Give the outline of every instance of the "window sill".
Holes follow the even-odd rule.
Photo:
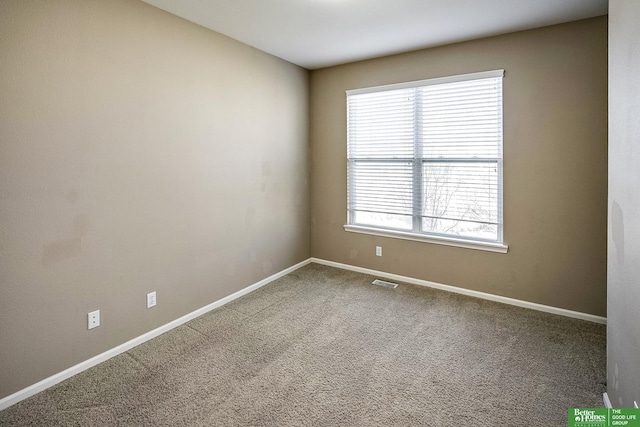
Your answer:
[[[470,249],[487,251],[499,253],[508,253],[508,246],[504,244],[487,242],[483,242],[461,239],[429,236],[408,232],[386,230],[363,226],[353,225],[344,225],[345,231],[371,235],[408,240],[436,244],[465,248]]]

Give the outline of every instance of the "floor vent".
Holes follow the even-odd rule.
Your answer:
[[[395,289],[398,285],[398,284],[381,280],[377,279],[375,279],[372,283],[372,284],[389,288]]]

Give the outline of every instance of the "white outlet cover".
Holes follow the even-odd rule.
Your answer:
[[[376,246],[376,256],[382,256],[382,247],[380,246]]]
[[[100,310],[97,310],[92,312],[88,313],[88,329],[92,329],[99,326],[100,324]]]
[[[147,308],[150,308],[156,305],[156,291],[147,294]]]

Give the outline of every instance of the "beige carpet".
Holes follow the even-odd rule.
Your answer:
[[[175,329],[1,412],[0,425],[22,425],[277,426],[566,426],[568,407],[601,407],[604,392],[606,343],[604,326],[406,284],[394,290],[371,285],[372,276],[311,264],[246,296]]]

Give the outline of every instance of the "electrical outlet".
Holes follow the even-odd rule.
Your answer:
[[[382,256],[382,247],[380,246],[376,246],[376,256]]]
[[[147,308],[150,308],[156,305],[156,291],[147,294]]]
[[[92,312],[88,313],[88,329],[92,329],[99,326],[100,324],[100,310],[97,310]]]

